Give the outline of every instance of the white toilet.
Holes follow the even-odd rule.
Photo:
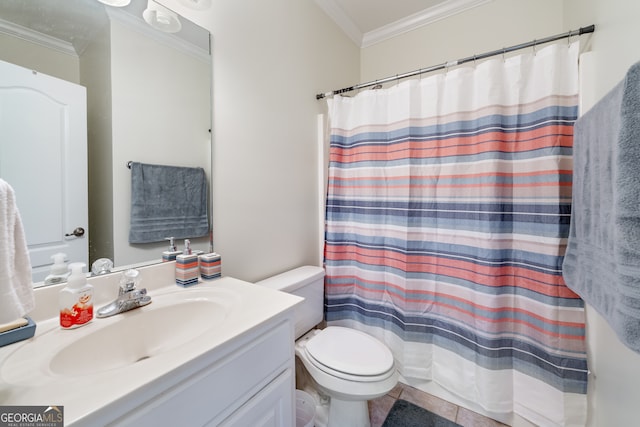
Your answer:
[[[328,415],[319,413],[316,417],[316,427],[370,427],[368,405],[366,401],[385,395],[397,384],[398,375],[391,351],[381,342],[368,334],[349,328],[331,326],[321,330],[312,328],[322,322],[324,313],[324,269],[312,266],[304,266],[269,278],[256,283],[274,289],[304,297],[305,301],[298,305],[295,310],[295,334],[296,338],[295,353],[312,379],[314,387],[320,396],[328,396]],[[322,405],[318,405],[318,411],[322,411]]]

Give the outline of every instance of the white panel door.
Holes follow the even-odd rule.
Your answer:
[[[5,62],[0,60],[0,176],[14,188],[21,217],[24,225],[33,271],[34,282],[41,281],[48,274],[52,254],[59,252],[67,253],[67,260],[88,263],[87,152],[86,91],[84,87]],[[81,236],[71,235],[78,227],[85,231]]]

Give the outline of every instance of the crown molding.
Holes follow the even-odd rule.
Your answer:
[[[142,19],[116,8],[106,8],[109,19],[120,23],[162,44],[173,48],[192,56],[201,61],[208,63],[212,60],[208,51],[172,34],[156,30],[149,25]]]
[[[78,56],[77,52],[72,44],[44,34],[24,27],[8,21],[0,19],[0,33],[27,41],[59,52],[73,56],[77,58]]]
[[[347,14],[344,13],[343,9],[338,6],[335,0],[315,0],[316,3],[342,30],[357,46],[361,46],[364,35]]]
[[[355,44],[361,48],[365,48],[402,34],[481,5],[491,2],[492,0],[447,0],[435,6],[421,11],[379,28],[363,34],[351,19],[338,5],[336,0],[314,0],[326,14],[335,21],[340,28],[344,31]]]
[[[361,48],[368,47],[383,41],[454,15],[490,2],[494,0],[448,0],[440,4],[408,16],[392,23],[371,31],[364,34],[361,46]]]

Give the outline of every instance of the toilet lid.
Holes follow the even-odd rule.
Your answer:
[[[306,345],[306,352],[318,362],[333,370],[349,374],[363,376],[374,376],[386,373],[393,367],[393,356],[388,348],[381,342],[368,334],[348,328],[331,326],[324,329],[308,341]]]

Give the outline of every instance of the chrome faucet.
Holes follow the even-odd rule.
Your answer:
[[[97,310],[97,317],[100,318],[108,317],[150,304],[151,302],[151,297],[147,295],[147,288],[137,289],[139,271],[132,269],[128,269],[123,275],[120,284],[118,296],[114,301],[104,306]]]

